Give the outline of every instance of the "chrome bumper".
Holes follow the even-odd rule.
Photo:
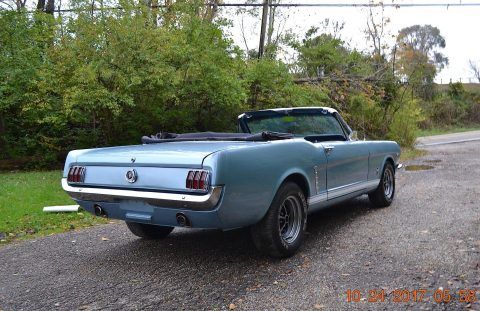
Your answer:
[[[74,199],[87,201],[106,202],[118,202],[121,200],[139,200],[149,204],[169,208],[183,208],[195,210],[210,210],[214,208],[221,198],[222,190],[222,186],[211,187],[209,193],[197,195],[172,193],[130,190],[81,187],[73,187],[68,184],[66,178],[62,178],[62,188]]]

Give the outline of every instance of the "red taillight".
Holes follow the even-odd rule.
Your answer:
[[[186,187],[187,189],[191,189],[193,186],[193,180],[195,173],[194,171],[189,171],[188,176],[187,174]]]
[[[199,182],[201,173],[200,171],[196,171],[195,174],[195,176],[193,180],[193,189],[199,189]]]
[[[73,183],[77,183],[84,182],[85,175],[86,169],[85,167],[77,166],[72,166],[69,170],[68,174],[67,181]]]
[[[196,170],[194,171],[189,171],[186,181],[186,188],[188,189],[201,190],[207,190],[209,186],[209,172],[205,171]]]
[[[74,168],[73,177],[73,182],[79,182],[79,175],[80,167],[76,167]]]
[[[199,188],[202,189],[206,189],[206,180],[207,172],[203,171],[202,171],[200,176],[199,183]]]

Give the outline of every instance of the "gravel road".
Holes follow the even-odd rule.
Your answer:
[[[471,131],[456,133],[447,134],[422,137],[417,138],[417,145],[420,147],[426,147],[430,146],[447,144],[454,143],[463,142],[480,141],[480,131]]]
[[[406,164],[424,164],[434,166],[431,170],[412,171],[400,170],[397,175],[397,193],[393,205],[385,209],[372,209],[366,196],[316,213],[309,218],[307,239],[298,255],[285,260],[272,260],[259,255],[253,247],[246,229],[227,232],[200,230],[176,230],[168,239],[157,242],[139,240],[130,234],[123,223],[105,225],[0,247],[0,310],[138,309],[173,310],[227,309],[244,310],[333,310],[356,309],[380,310],[419,309],[448,310],[469,309],[480,310],[480,303],[459,302],[458,290],[477,289],[476,296],[480,301],[480,140],[466,143],[428,146],[429,154]],[[395,303],[394,289],[427,290],[422,302]],[[440,288],[455,294],[450,303],[436,303],[432,292]],[[368,290],[385,291],[384,302],[368,302]],[[346,292],[350,289],[360,291],[360,302],[347,302]]]

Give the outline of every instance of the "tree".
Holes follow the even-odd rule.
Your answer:
[[[473,61],[471,60],[469,60],[469,66],[470,70],[473,74],[474,76],[478,81],[480,84],[480,66]]]
[[[448,58],[443,55],[440,50],[446,47],[446,43],[438,28],[430,25],[414,25],[400,30],[397,39],[397,52],[399,72],[402,76],[407,79],[412,88],[412,92],[417,92],[418,95],[425,99],[433,97],[432,89],[432,85],[436,74],[448,64]]]
[[[46,0],[38,0],[37,5],[37,9],[38,11],[42,11],[46,13],[51,14],[53,15],[55,8],[55,0],[47,0],[46,4],[45,1]]]
[[[302,74],[311,77],[340,77],[346,75],[360,75],[365,76],[371,72],[371,68],[367,56],[355,50],[351,50],[345,42],[339,37],[337,32],[329,33],[322,33],[318,35],[319,28],[313,27],[307,31],[304,39],[300,42],[292,41],[290,45],[299,52],[298,59],[298,65]],[[338,25],[334,28],[342,27]]]
[[[365,32],[367,39],[372,42],[373,48],[373,56],[377,67],[382,63],[384,63],[385,57],[384,51],[387,47],[384,41],[385,37],[385,29],[386,25],[390,22],[390,19],[384,15],[384,7],[382,2],[381,5],[381,12],[374,12],[372,6],[369,6],[368,10],[367,25]],[[374,3],[371,0],[370,3]]]
[[[430,25],[415,25],[401,29],[397,38],[397,43],[401,47],[411,49],[425,56],[427,56],[430,62],[435,65],[438,70],[441,70],[444,66],[448,64],[448,58],[443,55],[439,50],[445,48],[446,43],[438,28]]]

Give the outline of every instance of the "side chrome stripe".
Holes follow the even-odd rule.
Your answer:
[[[343,196],[357,191],[375,189],[378,185],[380,183],[380,179],[376,179],[364,182],[359,182],[346,185],[330,189],[329,189],[327,193],[323,193],[316,195],[310,197],[308,201],[309,204],[314,204],[318,203]]]
[[[332,199],[343,196],[357,191],[369,189],[377,187],[380,181],[380,179],[377,179],[373,180],[369,180],[371,181],[353,183],[348,185],[338,187],[334,188],[328,190],[328,199]]]
[[[327,193],[325,192],[320,194],[312,196],[308,199],[308,204],[314,204],[326,201],[327,199]]]

